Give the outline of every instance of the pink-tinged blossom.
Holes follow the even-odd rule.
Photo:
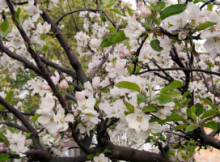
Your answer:
[[[139,3],[138,6],[140,10],[140,14],[143,18],[147,18],[151,16],[152,12],[151,11],[147,6],[142,3]]]
[[[65,89],[67,89],[69,86],[68,82],[66,80],[62,80],[59,84],[60,88]]]

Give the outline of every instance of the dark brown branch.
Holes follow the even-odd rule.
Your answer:
[[[144,151],[140,150],[137,150],[132,148],[120,146],[117,146],[112,144],[110,145],[109,145],[105,148],[111,150],[110,154],[113,158],[127,161],[136,162],[156,162],[154,161],[163,162],[170,162],[170,160],[168,158],[164,157],[163,156],[153,152]]]
[[[140,45],[135,54],[136,58],[134,62],[134,65],[133,74],[135,74],[138,62],[138,58],[141,50],[145,42],[148,37],[148,34],[146,34]]]
[[[215,148],[220,150],[220,141],[215,138],[211,136],[208,136],[203,129],[200,129],[200,139],[201,139],[203,143],[207,144]]]
[[[71,66],[75,69],[76,73],[76,76],[83,85],[87,80],[88,82],[88,79],[83,69],[82,68],[81,64],[78,59],[78,58],[73,51],[70,45],[66,39],[63,35],[61,31],[57,25],[52,21],[48,14],[44,11],[43,12],[42,16],[44,20],[50,24],[51,24],[51,27],[56,35],[56,37],[61,45],[65,51],[69,59]]]
[[[49,160],[51,161],[48,162],[84,162],[88,160],[86,155],[81,155],[83,156],[69,157],[55,157]]]
[[[194,72],[200,72],[208,74],[217,75],[215,76],[220,76],[220,73],[215,72],[201,69],[196,69],[182,68],[163,68],[159,69],[151,69],[145,70],[137,74],[138,75],[140,75],[148,72],[163,71],[179,71]]]
[[[29,116],[34,116],[36,114],[29,112],[31,113],[27,112],[20,112],[21,114]],[[0,114],[5,114],[10,113],[12,112],[6,111],[0,111]]]
[[[28,130],[24,127],[14,123],[12,123],[0,122],[0,124],[1,124],[11,127],[15,128],[24,132],[28,132]]]
[[[114,23],[108,16],[104,11],[96,9],[81,9],[73,11],[72,11],[68,13],[67,13],[60,17],[56,23],[56,25],[59,25],[60,21],[64,20],[62,19],[69,15],[72,15],[73,13],[77,13],[85,11],[97,13],[98,12],[102,13],[111,24],[115,27],[117,26],[114,24]]]
[[[62,72],[67,74],[75,78],[76,76],[75,72],[67,68],[60,65],[45,58],[41,57],[40,56],[41,61],[47,65],[52,67],[56,69],[61,71]]]
[[[0,51],[4,52],[5,54],[14,59],[24,64],[25,67],[30,69],[34,71],[35,72],[40,75],[41,74],[38,68],[30,62],[30,61],[23,57],[19,55],[18,55],[15,53],[11,51],[6,47],[4,46],[1,40],[0,41]]]
[[[5,99],[3,99],[0,95],[0,103],[9,111],[13,113],[13,115],[15,115],[22,123],[31,134],[31,137],[33,141],[34,147],[37,149],[42,150],[42,149],[39,138],[37,131],[35,129],[29,122],[25,117],[23,114],[22,114],[15,108],[8,103],[7,103]]]
[[[26,44],[28,52],[30,53],[32,57],[35,61],[39,69],[40,69],[41,75],[45,79],[52,90],[54,94],[57,98],[62,106],[65,110],[67,113],[67,106],[65,101],[58,89],[55,85],[51,78],[50,77],[44,65],[41,61],[40,56],[33,50],[31,41],[30,40],[24,30],[17,21],[15,17],[15,11],[11,0],[6,0],[7,3],[10,11],[12,15],[12,19],[21,35]]]

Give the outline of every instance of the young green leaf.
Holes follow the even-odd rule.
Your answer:
[[[142,112],[147,113],[152,112],[156,112],[157,111],[157,107],[154,105],[147,105],[149,106],[145,106],[142,110]]]
[[[124,88],[139,92],[141,91],[140,87],[138,87],[140,86],[135,83],[127,81],[122,81],[118,83],[115,85],[115,86],[119,88]]]
[[[161,11],[166,5],[167,4],[163,1],[159,1],[159,3],[158,1],[155,9],[157,11]]]
[[[182,125],[178,125],[174,127],[174,130],[179,130],[184,129],[188,126],[184,124],[180,124]]]
[[[162,20],[163,20],[168,17],[174,15],[178,14],[182,12],[186,9],[186,5],[184,4],[173,4],[175,5],[171,5],[166,8],[162,11],[161,16],[160,16]]]
[[[167,116],[166,121],[187,121],[183,116],[175,113],[173,113],[169,116]]]
[[[218,109],[218,106],[212,103],[212,101],[208,99],[204,98],[200,98],[201,101],[203,101],[209,105],[214,109]]]
[[[153,40],[150,42],[150,45],[152,48],[153,49],[158,52],[159,52],[163,49],[160,47],[160,41],[157,39]]]
[[[185,130],[185,133],[188,133],[193,131],[199,127],[199,126],[195,124],[190,124],[192,125],[187,126]]]
[[[195,124],[196,122],[196,116],[195,111],[196,113],[196,108],[197,107],[193,106],[187,109],[187,116],[191,118],[191,120],[192,118]]]
[[[184,85],[185,84],[180,81],[177,80],[173,81],[170,83],[171,84],[165,87],[159,92],[164,93],[166,92],[169,91],[179,88],[180,88],[184,86]]]
[[[213,116],[220,113],[218,110],[210,109],[212,110],[208,110],[204,112],[201,118],[202,119]]]
[[[127,109],[129,113],[134,113],[134,107],[130,104],[127,102],[125,102],[126,109]]]
[[[197,103],[196,106],[196,112],[195,112],[197,116],[199,116],[203,113],[204,109],[203,105],[199,103]]]
[[[207,29],[208,28],[216,24],[215,22],[208,21],[204,23],[198,25],[195,29],[200,31],[201,30]]]
[[[142,95],[143,94],[138,94],[137,96],[138,104],[142,103],[143,102],[148,101],[146,100],[150,97],[146,96]]]
[[[0,156],[0,162],[5,162],[9,160],[9,155],[4,153],[1,153]]]
[[[101,42],[101,46],[102,48],[111,46],[112,45],[119,43],[127,39],[127,37],[125,35],[124,31],[121,30],[107,37]]]
[[[214,122],[216,121],[212,121],[210,122],[209,122],[203,126],[206,127],[213,129],[214,131],[218,131],[218,123]]]

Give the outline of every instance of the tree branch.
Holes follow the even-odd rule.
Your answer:
[[[88,82],[88,79],[85,73],[82,68],[81,64],[78,59],[74,52],[73,51],[70,45],[63,35],[61,31],[57,25],[52,21],[48,14],[44,11],[43,12],[42,16],[44,20],[44,21],[49,22],[47,23],[51,24],[51,27],[56,35],[56,37],[61,45],[65,51],[69,59],[71,65],[76,71],[76,76],[83,85],[87,80]]]
[[[220,73],[206,70],[201,69],[197,69],[183,68],[163,68],[159,69],[148,69],[138,73],[136,74],[139,75],[149,72],[162,71],[179,71],[194,72],[200,72],[208,74],[217,75],[215,76],[220,76]]]
[[[6,47],[4,46],[1,40],[0,41],[0,50],[10,57],[24,64],[24,66],[32,70],[38,74],[41,75],[40,70],[28,60],[25,58],[19,55],[18,55],[15,53],[11,51]]]
[[[31,137],[33,141],[34,147],[37,149],[42,150],[42,149],[39,138],[37,131],[35,129],[29,122],[25,117],[23,114],[22,114],[15,108],[8,103],[0,96],[0,103],[9,111],[13,113],[13,115],[14,115],[18,118],[31,134]]]
[[[76,77],[76,73],[73,71],[67,68],[60,65],[45,58],[41,57],[40,56],[41,61],[47,65],[52,67],[56,69],[61,71],[62,72],[67,74],[75,78]]]
[[[94,78],[96,74],[99,70],[104,64],[107,60],[109,55],[109,54],[113,52],[115,46],[111,46],[113,47],[110,49],[111,50],[107,52],[103,57],[100,63],[99,64],[94,70],[91,74],[89,78],[90,81]]]
[[[0,124],[1,124],[11,127],[15,128],[24,132],[28,132],[28,131],[25,127],[18,125],[14,123],[12,123],[0,122]]]
[[[220,141],[215,138],[211,136],[209,136],[205,133],[204,129],[200,129],[200,138],[202,141],[203,142],[206,144],[207,144],[215,148],[220,150]]]
[[[54,94],[57,98],[64,109],[66,109],[65,110],[67,114],[67,106],[65,101],[58,89],[55,85],[51,78],[50,77],[44,65],[41,61],[40,56],[33,50],[31,41],[30,40],[22,27],[23,26],[20,26],[16,20],[15,15],[15,11],[12,3],[11,0],[6,0],[7,3],[10,11],[12,15],[12,19],[21,35],[26,44],[28,52],[30,53],[32,57],[35,61],[37,65],[40,70],[41,74],[43,77],[45,79],[52,90]]]

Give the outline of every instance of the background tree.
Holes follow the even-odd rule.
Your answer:
[[[113,0],[95,0],[91,1],[67,0],[0,0],[0,7],[1,14],[0,21],[0,75],[1,79],[0,88],[0,122],[1,126],[0,137],[0,161],[16,158],[31,161],[116,161],[120,160],[140,162],[153,161],[173,161],[182,159],[186,162],[197,150],[211,146],[220,150],[220,142],[215,137],[219,132],[220,57],[219,52],[220,29],[218,1],[189,0],[183,1],[164,1],[150,0],[137,2],[136,8],[125,2]],[[66,143],[75,141],[83,153],[79,156],[71,157],[65,157],[63,153],[68,147]],[[154,151],[142,150],[146,144],[150,144]],[[214,130],[209,134],[205,133],[205,127]]]

